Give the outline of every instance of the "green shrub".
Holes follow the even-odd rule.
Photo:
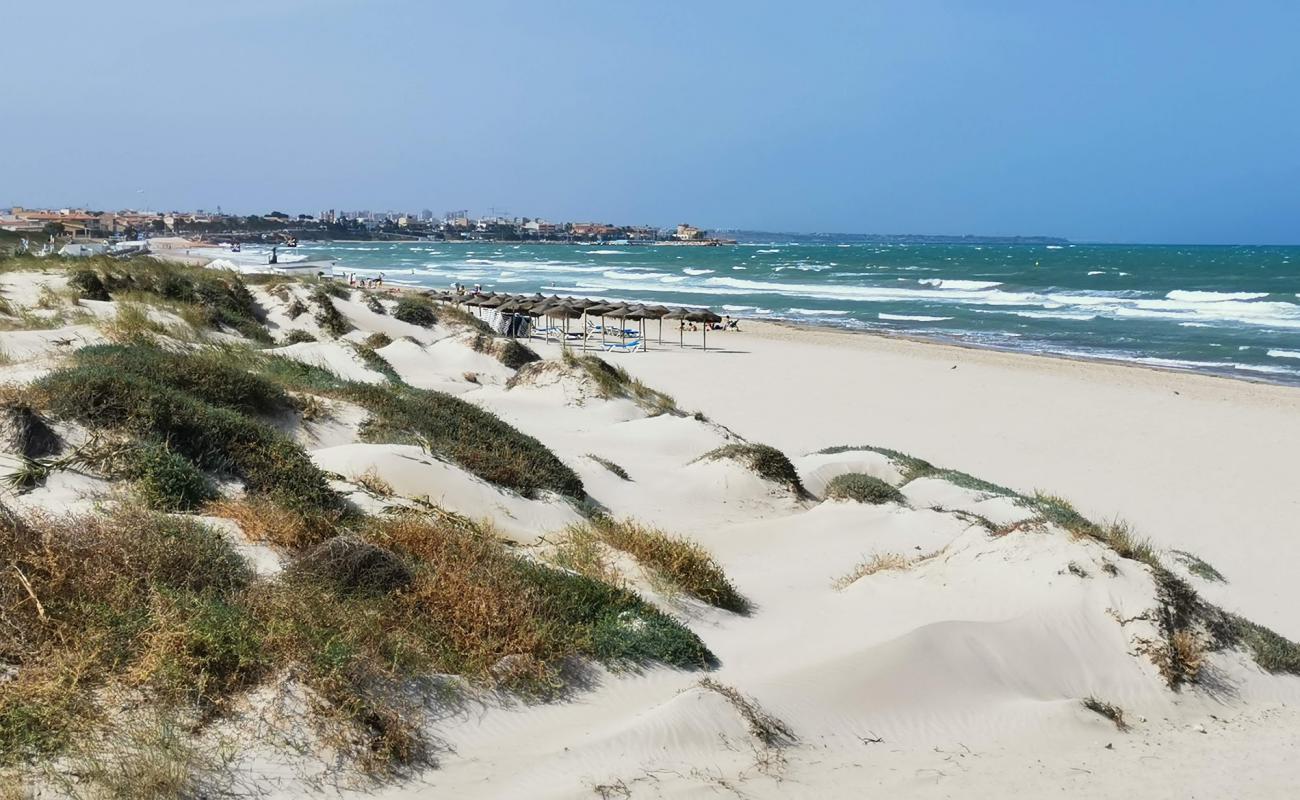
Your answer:
[[[374,332],[365,338],[364,343],[367,347],[374,349],[385,347],[392,343],[392,339],[388,334],[381,332]]]
[[[529,363],[540,361],[541,357],[533,350],[515,339],[507,339],[497,347],[496,356],[501,363],[511,369],[517,370]]]
[[[367,344],[355,344],[354,349],[361,358],[368,368],[380,373],[393,383],[403,383],[402,379],[386,358],[380,354],[371,346]]]
[[[317,305],[316,322],[323,330],[337,339],[355,328],[338,309],[333,302],[333,296],[325,284],[321,284],[312,292],[312,300]]]
[[[150,294],[166,300],[204,307],[214,325],[225,326],[259,342],[270,343],[271,337],[259,320],[260,311],[255,299],[239,275],[232,272],[185,265],[148,258],[136,258],[124,263],[103,256],[88,260],[87,269],[96,268],[107,291],[112,294],[122,291]]]
[[[903,503],[905,498],[898,489],[881,479],[862,473],[847,473],[836,476],[827,484],[826,497],[833,499],[852,500],[860,503],[879,504],[892,502]]]
[[[298,297],[294,297],[289,303],[286,309],[286,313],[292,321],[303,314],[307,313],[309,309],[305,303]]]
[[[733,443],[715,449],[702,456],[697,460],[716,460],[725,458],[735,460],[743,464],[763,478],[786,486],[799,496],[805,496],[806,492],[795,468],[786,456],[780,451],[768,445],[748,443]]]
[[[410,324],[429,327],[437,323],[437,316],[431,302],[425,297],[405,292],[399,299],[393,314],[394,318]]]
[[[78,290],[82,299],[98,301],[110,301],[110,296],[101,278],[94,270],[86,269],[79,269],[72,272],[69,278],[69,284]]]
[[[365,298],[365,302],[368,309],[374,313],[383,315],[387,314],[387,310],[379,298],[372,294],[367,294]]]
[[[314,343],[318,341],[317,337],[305,330],[301,329],[292,329],[286,334],[281,342],[282,345],[290,345],[300,343]]]
[[[539,490],[550,490],[578,499],[584,496],[581,478],[538,440],[519,431],[490,412],[446,393],[408,388],[350,384],[342,393],[344,398],[366,407],[373,415],[363,425],[361,434],[367,441],[417,444],[436,454],[443,455],[475,475],[529,497]]]
[[[237,364],[244,354],[216,349],[180,352],[172,352],[144,344],[98,345],[79,349],[74,356],[76,365],[91,367],[102,367],[143,378],[195,396],[205,402],[247,413],[274,413],[289,407],[289,397],[281,387]]]
[[[281,433],[230,408],[213,405],[173,386],[103,364],[59,370],[43,378],[35,387],[46,398],[53,415],[77,420],[94,427],[122,428],[138,436],[161,439],[200,468],[215,471],[229,471],[243,479],[249,492],[268,495],[289,507],[306,512],[340,508],[341,500],[328,486],[324,475],[298,445]]]
[[[622,367],[614,365],[598,357],[578,355],[567,349],[562,354],[563,363],[567,366],[581,369],[596,385],[601,396],[608,399],[618,397],[631,399],[650,414],[678,413],[676,402],[671,396],[653,389],[628,374]]]
[[[208,479],[186,459],[157,442],[142,442],[128,451],[122,471],[124,476],[134,481],[136,495],[149,509],[172,512],[194,511],[217,496]]]

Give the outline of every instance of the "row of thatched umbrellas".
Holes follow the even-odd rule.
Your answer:
[[[704,349],[707,350],[707,331],[710,326],[721,321],[721,317],[707,308],[668,307],[659,305],[616,303],[584,298],[534,295],[515,295],[495,293],[478,293],[464,294],[448,292],[430,294],[436,300],[485,309],[493,309],[504,314],[510,313],[564,320],[563,340],[567,340],[569,320],[585,318],[599,318],[603,344],[605,340],[605,317],[623,321],[631,320],[640,322],[641,340],[645,341],[644,320],[659,320],[659,341],[662,345],[662,321],[666,319],[702,323],[704,334]],[[679,329],[679,346],[684,346],[682,333]],[[585,334],[582,348],[586,348]]]

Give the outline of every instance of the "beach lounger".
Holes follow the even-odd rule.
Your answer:
[[[642,341],[638,339],[632,340],[625,343],[607,343],[603,345],[603,350],[607,352],[635,352],[642,349]]]

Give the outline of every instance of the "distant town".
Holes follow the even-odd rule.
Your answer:
[[[160,212],[131,210],[107,211],[84,209],[36,209],[17,206],[0,210],[0,230],[42,238],[79,239],[111,238],[128,240],[153,236],[183,236],[217,242],[246,242],[288,240],[407,240],[588,243],[615,242],[638,244],[711,246],[735,242],[709,235],[708,231],[684,223],[668,229],[645,225],[617,225],[599,222],[554,222],[532,217],[508,217],[494,214],[477,218],[462,210],[436,215],[428,209],[417,212],[391,212],[322,210],[315,216],[274,211],[261,215],[234,215],[218,211]]]

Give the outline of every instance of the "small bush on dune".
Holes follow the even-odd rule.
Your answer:
[[[229,602],[251,579],[245,564],[220,535],[192,521],[126,508],[95,517],[16,517],[10,513],[0,514],[0,559],[10,567],[0,583],[0,617],[5,623],[0,639],[6,659],[18,665],[17,678],[0,684],[0,761],[35,756],[60,748],[97,713],[100,688],[111,683],[132,683],[164,696],[204,707],[216,705],[227,693],[252,683],[265,665],[258,657],[258,636],[250,620]]]
[[[653,389],[628,374],[626,370],[595,356],[577,355],[567,349],[562,354],[563,363],[567,366],[581,369],[596,385],[601,396],[605,398],[630,398],[650,414],[678,413],[676,402],[671,396]]]
[[[289,406],[288,394],[275,383],[250,372],[239,363],[245,357],[241,352],[215,349],[183,352],[171,352],[154,346],[136,345],[101,345],[82,348],[74,356],[75,363],[88,367],[101,367],[149,380],[198,397],[207,402],[245,413],[275,413]]]
[[[367,294],[365,298],[366,305],[369,310],[377,314],[385,315],[387,314],[387,310],[379,298],[372,294]]]
[[[137,292],[156,296],[164,300],[200,306],[206,309],[213,324],[232,328],[247,337],[263,343],[270,343],[271,337],[259,320],[260,311],[253,296],[239,275],[231,272],[184,265],[147,258],[136,258],[124,263],[105,257],[88,258],[84,271],[95,272],[107,293],[114,295],[120,292]],[[85,292],[85,285],[94,286],[87,276],[77,287]]]
[[[86,269],[79,269],[72,272],[69,277],[69,285],[76,289],[82,299],[97,301],[107,301],[111,299],[109,294],[101,278],[94,270]]]
[[[354,350],[369,369],[384,375],[387,380],[399,384],[403,383],[402,379],[390,362],[380,354],[371,346],[367,344],[355,344]]]
[[[740,613],[748,611],[748,603],[738,592],[714,559],[698,544],[628,520],[619,521],[606,517],[597,517],[588,524],[571,527],[569,534],[580,538],[590,532],[613,548],[629,553],[645,568],[675,589],[717,607]]]
[[[394,318],[403,322],[424,327],[430,327],[437,323],[437,315],[431,302],[425,297],[405,292],[399,299],[393,314]]]
[[[126,454],[122,474],[135,482],[135,495],[150,509],[173,512],[194,511],[217,496],[209,480],[185,458],[173,452],[160,443],[150,442],[130,448]]]
[[[306,330],[300,329],[293,329],[286,334],[280,343],[283,345],[290,345],[300,343],[313,343],[318,342],[318,338]]]
[[[308,307],[299,297],[294,297],[289,303],[286,309],[286,313],[290,320],[293,320],[309,311]]]
[[[387,346],[392,343],[392,339],[388,334],[381,332],[373,332],[364,339],[364,345],[373,349],[379,349]]]
[[[625,481],[631,481],[630,476],[624,468],[612,461],[596,455],[588,453],[586,457],[599,464],[620,478]]]
[[[897,488],[878,478],[861,473],[847,473],[836,476],[827,484],[826,498],[854,501],[869,504],[900,503],[905,502],[905,498]]]
[[[343,392],[344,398],[368,408],[373,416],[363,425],[362,436],[368,441],[418,444],[435,453],[444,455],[473,474],[528,496],[539,490],[549,490],[578,499],[584,495],[581,479],[538,440],[519,431],[491,413],[445,393],[398,387],[351,385]]]
[[[496,357],[502,364],[511,369],[517,370],[529,363],[540,361],[541,357],[533,350],[515,339],[507,339],[496,349]]]
[[[795,468],[786,456],[780,451],[768,445],[749,443],[733,443],[715,449],[701,456],[699,460],[709,460],[730,459],[740,462],[764,479],[784,485],[799,496],[805,496],[806,492]]]
[[[483,320],[466,310],[454,305],[444,304],[437,307],[436,313],[443,324],[459,325],[470,328],[473,332],[489,335],[495,335],[495,331]]]
[[[353,325],[349,322],[333,303],[333,294],[327,289],[325,284],[319,284],[312,294],[312,299],[317,307],[315,319],[320,328],[335,338],[339,338],[354,329]]]
[[[371,593],[382,594],[399,590],[409,585],[414,577],[409,566],[397,555],[386,549],[349,535],[342,535],[328,539],[297,558],[290,568],[292,574],[309,576],[320,583],[327,584],[340,594]]]
[[[339,509],[341,501],[328,486],[324,476],[301,448],[281,433],[230,408],[213,405],[190,393],[103,363],[57,371],[39,381],[35,387],[55,416],[75,419],[92,426],[123,429],[141,437],[160,439],[202,469],[232,472],[242,478],[250,492],[266,494],[297,510]]]

